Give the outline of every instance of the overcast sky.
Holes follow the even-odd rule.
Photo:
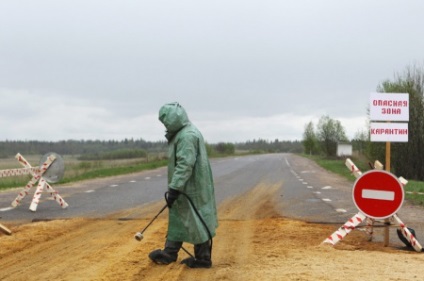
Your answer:
[[[131,138],[153,141],[164,140],[164,128],[157,118],[159,108],[165,103],[177,101],[187,110],[190,120],[201,130],[207,142],[236,142],[257,139],[301,140],[305,125],[311,121],[316,124],[321,116],[326,115],[341,122],[349,138],[365,128],[370,93],[384,80],[391,79],[407,67],[424,61],[424,1],[359,0],[353,1],[327,0],[296,1],[270,0],[209,1],[195,0],[114,0],[36,0],[0,0],[0,140],[39,140],[98,139],[103,140]]]

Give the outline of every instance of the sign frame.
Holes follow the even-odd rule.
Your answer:
[[[370,122],[370,142],[408,142],[409,132],[408,123],[390,123]],[[406,129],[406,134],[404,133]]]
[[[409,93],[370,93],[370,120],[375,121],[400,121],[409,122]]]

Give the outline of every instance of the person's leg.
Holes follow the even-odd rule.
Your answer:
[[[164,251],[174,258],[177,259],[179,250],[181,249],[183,242],[166,240],[165,247]]]
[[[211,241],[209,240],[203,243],[194,245],[195,258],[189,257],[191,258],[184,259],[181,263],[185,264],[188,266],[192,268],[209,268],[212,266],[211,255]]]
[[[149,258],[154,262],[158,264],[168,264],[176,261],[178,257],[178,253],[182,246],[182,242],[166,240],[164,251],[160,249],[152,251],[149,255]]]
[[[210,240],[207,241],[203,243],[199,244],[198,244],[194,246],[195,256],[195,258],[199,260],[210,261],[211,259],[211,253]]]

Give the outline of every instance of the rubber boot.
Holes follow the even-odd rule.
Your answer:
[[[212,266],[211,255],[211,241],[209,240],[203,243],[194,245],[195,258],[191,257],[183,260],[181,263],[186,265],[191,268],[209,268]]]
[[[178,253],[182,245],[182,242],[171,241],[167,240],[165,244],[165,249],[163,250],[158,249],[153,251],[149,254],[149,258],[154,262],[158,264],[162,264],[166,265],[176,261],[178,257]]]

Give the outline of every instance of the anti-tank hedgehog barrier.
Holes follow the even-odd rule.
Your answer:
[[[35,212],[40,201],[41,195],[44,190],[45,189],[58,204],[63,208],[67,208],[68,205],[59,194],[49,183],[56,183],[62,179],[64,172],[64,163],[62,158],[57,153],[49,153],[44,155],[41,159],[39,167],[32,167],[26,159],[22,155],[18,153],[15,157],[24,168],[16,169],[0,170],[0,177],[18,176],[25,175],[32,175],[31,179],[24,188],[12,202],[11,204],[14,208],[18,206],[29,192],[32,187],[38,182],[38,184],[29,209],[34,212]]]

